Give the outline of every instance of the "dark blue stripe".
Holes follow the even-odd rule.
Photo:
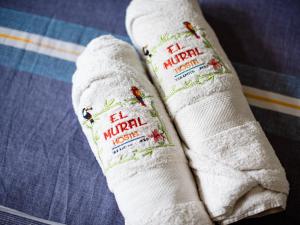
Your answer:
[[[265,131],[272,134],[287,138],[298,141],[300,141],[300,121],[298,117],[296,117],[278,112],[253,106],[251,106],[252,111],[256,119],[261,125],[264,130]]]
[[[95,29],[89,27],[85,27],[78,24],[69,23],[51,18],[26,13],[4,8],[0,8],[0,26],[6,27],[27,32],[41,35],[65,41],[70,42],[76,43],[82,45],[86,45],[94,38],[102,35],[109,34],[109,32]],[[113,35],[122,40],[129,42],[129,38],[127,36]]]
[[[300,79],[298,76],[279,73],[264,69],[250,66],[238,63],[233,63],[234,66],[237,72],[242,84],[260,89],[266,90],[297,98],[300,98]]]
[[[23,1],[17,0],[10,0],[8,1],[0,1],[0,7],[9,8],[29,13],[34,14],[65,21],[72,23],[79,24],[112,33],[120,35],[126,36],[125,23],[124,24],[126,8],[130,1],[131,0],[94,0],[90,1],[82,0],[67,0],[59,1],[55,2],[47,0],[27,0]]]

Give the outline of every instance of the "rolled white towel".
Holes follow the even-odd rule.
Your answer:
[[[77,61],[77,69],[73,77],[73,84],[72,95],[74,108],[91,148],[107,179],[109,188],[114,194],[119,207],[128,225],[180,225],[184,224],[193,225],[209,225],[211,222],[199,198],[196,186],[177,135],[155,89],[147,79],[146,75],[135,49],[127,43],[110,36],[103,36],[92,40]]]
[[[274,151],[257,121],[256,121],[242,92],[241,85],[235,71],[223,50],[214,32],[204,18],[197,1],[193,0],[133,0],[127,9],[126,22],[127,31],[132,41],[136,47],[143,55],[154,82],[158,89],[183,141],[187,147],[186,153],[196,176],[200,195],[206,206],[211,218],[224,224],[228,224],[247,217],[262,215],[279,211],[285,209],[289,186],[285,172],[276,156]]]

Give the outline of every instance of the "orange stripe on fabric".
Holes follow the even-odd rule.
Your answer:
[[[295,109],[300,110],[300,105],[297,105],[289,103],[279,100],[271,98],[261,96],[245,92],[244,93],[247,98],[257,99],[255,100],[257,100],[266,102],[279,105]]]
[[[51,49],[62,52],[71,54],[76,55],[76,56],[80,54],[80,52],[71,50],[61,49],[63,48],[58,48],[54,46],[40,43],[32,41],[32,40],[15,36],[10,35],[6,34],[0,33],[0,38],[11,39],[9,40],[19,41],[21,42],[33,44],[39,46],[46,48]]]
[[[2,33],[0,33],[0,38],[4,38],[13,40],[18,41],[20,41],[26,43],[33,43],[32,40],[24,38],[19,37],[6,34]]]

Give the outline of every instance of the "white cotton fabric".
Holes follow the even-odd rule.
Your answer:
[[[183,141],[186,146],[186,153],[196,176],[199,193],[212,219],[223,224],[228,224],[247,217],[260,216],[280,211],[285,209],[289,186],[284,170],[260,126],[256,121],[242,92],[241,85],[235,71],[223,50],[215,34],[203,16],[197,1],[193,0],[133,0],[127,9],[126,22],[127,31],[133,43],[144,57],[154,82],[158,89]],[[198,59],[197,63],[204,62],[198,68],[202,74],[211,74],[217,70],[222,71],[209,79],[204,76],[199,78],[197,85],[188,80],[188,74],[177,82],[176,77],[180,76],[169,69],[172,65],[167,61],[169,45],[178,52],[184,49],[197,47],[200,53],[198,57],[193,57],[189,59]],[[182,24],[186,21],[190,22],[197,30],[198,38],[189,31]],[[225,62],[221,65],[221,60],[209,61],[217,55]],[[212,48],[204,44],[205,38],[210,41]],[[143,47],[150,51],[146,54]],[[179,84],[184,88],[176,89]],[[203,36],[202,32],[207,34]]]
[[[74,109],[92,150],[103,171],[106,176],[109,188],[114,194],[119,207],[125,219],[126,225],[200,225],[207,225],[212,224],[199,198],[193,177],[189,168],[178,137],[162,103],[159,98],[155,89],[147,79],[145,72],[133,47],[126,43],[111,36],[102,36],[91,41],[77,61],[77,69],[73,77],[73,84],[72,95]],[[137,147],[146,149],[154,145],[155,141],[137,142],[131,147],[129,143],[126,149],[113,154],[111,143],[103,137],[102,133],[114,123],[106,120],[112,115],[116,117],[121,110],[121,116],[129,118],[139,117],[145,125],[132,129],[140,134],[144,134],[157,128],[158,123],[164,124],[166,132],[163,137],[169,136],[168,143],[173,145],[155,148],[151,155],[134,155]],[[143,102],[136,102],[131,90],[133,86],[138,88],[144,95]],[[93,121],[83,117],[82,108],[93,108],[88,111],[92,116]],[[149,113],[151,103],[155,108],[160,117],[153,117]],[[118,164],[123,158],[132,155],[138,158],[125,160]],[[103,110],[105,104],[112,108]],[[119,121],[126,121],[119,117]],[[151,135],[144,138],[151,139]],[[126,129],[125,133],[130,133]]]

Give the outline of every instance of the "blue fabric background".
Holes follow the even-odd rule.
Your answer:
[[[41,218],[71,225],[120,225],[125,224],[113,196],[109,191],[104,177],[91,151],[74,114],[71,102],[71,88],[70,79],[75,67],[74,63],[68,62],[22,50],[0,45],[0,105],[0,204]],[[298,0],[275,0],[271,1],[251,0],[201,0],[201,4],[206,18],[215,30],[225,50],[236,67],[243,84],[295,97],[300,97],[300,5]],[[125,11],[129,1],[125,0],[98,1],[94,0],[35,1],[31,0],[0,0],[0,7],[45,17],[46,23],[30,24],[16,14],[6,21],[0,21],[0,26],[11,26],[22,30],[84,45],[94,37],[106,33],[112,33],[123,39],[128,40],[124,25]],[[291,224],[300,224],[299,212],[300,206],[300,125],[299,118],[268,110],[252,107],[256,117],[261,123],[280,160],[286,169],[291,188],[287,209],[285,212],[260,218],[241,221],[236,224],[276,224],[280,225]],[[72,29],[67,29],[63,22],[76,24]],[[39,72],[46,76],[37,76]],[[75,33],[78,29],[82,33]]]

